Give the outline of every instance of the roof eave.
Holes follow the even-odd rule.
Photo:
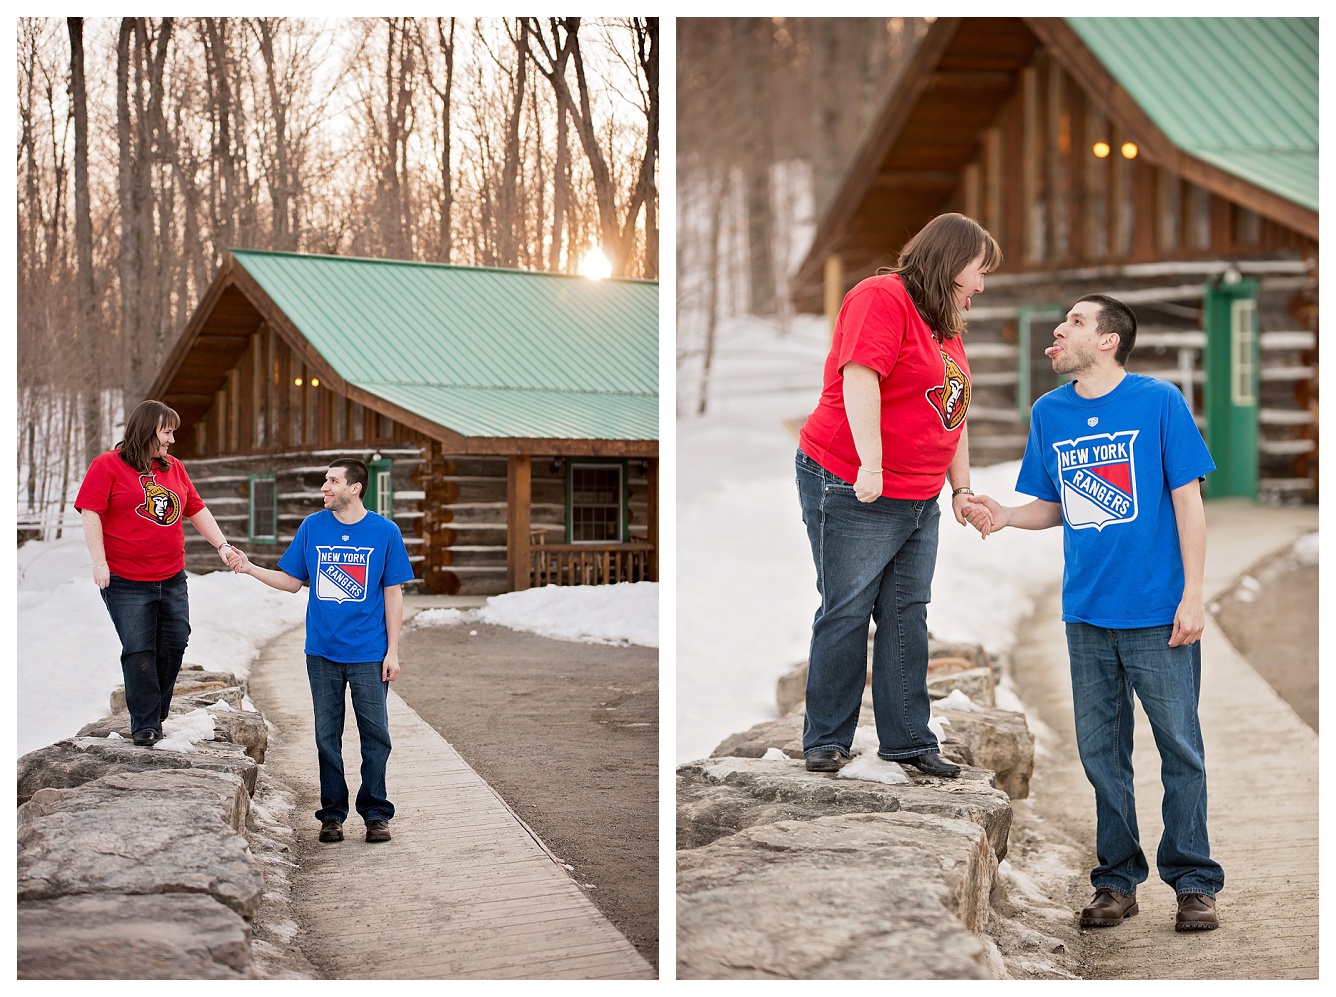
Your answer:
[[[1318,239],[1318,213],[1256,184],[1193,156],[1169,138],[1109,71],[1064,18],[1034,18],[1022,19],[1065,70],[1075,78],[1086,82],[1084,89],[1088,97],[1106,116],[1137,136],[1140,155],[1200,186],[1314,240]]]
[[[957,18],[937,18],[919,44],[891,98],[886,101],[882,112],[840,183],[835,199],[819,223],[810,249],[798,271],[798,283],[814,273],[819,278],[826,256],[837,250],[840,234],[847,228],[863,201],[889,151],[893,146],[918,101],[931,82],[932,69],[939,63],[964,18]]]

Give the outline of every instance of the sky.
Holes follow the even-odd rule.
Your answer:
[[[81,726],[110,713],[110,693],[121,681],[119,640],[91,576],[91,563],[80,528],[55,541],[31,542],[18,549],[17,756],[75,734]],[[482,607],[468,611],[424,610],[422,625],[489,623],[563,640],[658,645],[658,584],[645,582],[593,588],[552,586],[490,598]],[[307,592],[281,593],[251,578],[220,571],[188,578],[192,631],[184,662],[245,676],[267,642],[304,621]],[[177,748],[212,736],[212,722],[199,711],[167,720],[162,748]]]
[[[705,415],[695,416],[697,394],[689,372],[679,373],[679,397],[688,399],[677,421],[677,560],[680,582],[677,591],[676,764],[706,756],[727,736],[778,716],[774,685],[779,676],[807,658],[812,617],[819,603],[810,548],[801,519],[794,477],[795,440],[784,421],[802,421],[816,404],[830,334],[823,317],[795,318],[787,332],[756,318],[736,320],[721,327]],[[1009,652],[1038,595],[1062,580],[1061,532],[1004,530],[985,541],[951,517],[949,495],[943,499],[938,561],[928,613],[929,632],[940,640],[982,643],[989,651]],[[1019,461],[973,469],[972,487],[1009,505],[1029,500],[1013,491]]]

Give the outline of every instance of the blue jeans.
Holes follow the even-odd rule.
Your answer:
[[[341,663],[307,653],[307,669],[313,700],[322,807],[315,813],[318,820],[346,820],[348,813],[348,788],[344,774],[342,747],[345,713],[345,687],[350,690],[361,750],[361,784],[356,799],[356,809],[365,821],[392,819],[394,806],[386,797],[386,768],[391,749],[387,708],[388,682],[381,680],[383,662]]]
[[[876,499],[873,503],[859,503],[851,486],[799,451],[796,459],[798,492],[815,564],[821,603],[813,622],[809,656],[803,743],[804,753],[833,749],[848,757],[858,720],[867,671],[867,645],[870,620],[876,623],[872,660],[872,690],[880,758],[892,760],[911,758],[939,750],[937,739],[928,727],[930,705],[926,685],[928,646],[926,614],[936,560],[940,512],[936,497],[923,500]]]
[[[1223,868],[1210,858],[1207,830],[1207,792],[1203,745],[1198,718],[1200,683],[1200,643],[1169,647],[1172,625],[1117,630],[1070,621],[1066,625],[1072,680],[1076,735],[1081,760],[1096,797],[1098,866],[1091,873],[1092,886],[1131,896],[1148,875],[1148,864],[1140,845],[1134,797],[1132,757],[1134,727],[1133,691],[1147,714],[1161,759],[1163,834],[1156,857],[1160,878],[1179,894],[1199,893],[1214,897],[1224,884]]]
[[[147,730],[159,730],[168,715],[174,687],[191,631],[185,570],[170,578],[157,582],[134,581],[111,574],[107,588],[99,590],[122,644],[121,662],[127,709],[130,716],[132,734]]]

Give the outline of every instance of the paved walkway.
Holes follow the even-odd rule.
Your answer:
[[[1086,931],[1094,979],[1316,979],[1318,974],[1318,747],[1316,735],[1228,643],[1208,611],[1203,643],[1203,688],[1200,711],[1207,757],[1211,851],[1224,868],[1227,883],[1219,898],[1220,929],[1212,932],[1176,933],[1173,926],[1176,899],[1154,870],[1154,852],[1162,831],[1158,756],[1144,712],[1138,708],[1134,755],[1138,817],[1145,851],[1152,864],[1151,877],[1138,892],[1140,914],[1115,928]],[[1318,526],[1316,508],[1267,508],[1240,501],[1207,502],[1208,548],[1205,582],[1208,606],[1249,568]],[[1053,756],[1070,758],[1070,771],[1052,773],[1056,783],[1067,787],[1089,816],[1089,854],[1093,862],[1093,796],[1080,771],[1071,730],[1071,695],[1060,606],[1056,592],[1036,614],[1036,628],[1025,643],[1044,660],[1024,665],[1030,676],[1051,683],[1048,693],[1060,708],[1042,717],[1061,742]]]
[[[313,815],[319,798],[311,705],[303,654],[304,628],[299,627],[270,643],[250,674],[251,698],[275,726],[265,766],[298,793],[297,832],[304,861],[294,880],[295,908],[303,914],[299,942],[311,962],[333,979],[654,979],[655,971],[595,907],[524,824],[438,733],[390,690],[389,713],[394,746],[387,779],[396,808],[390,844],[365,844],[360,819],[352,813],[342,844],[320,845]],[[354,795],[361,756],[350,703],[345,734],[345,767]]]

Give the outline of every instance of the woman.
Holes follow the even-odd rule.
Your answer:
[[[230,546],[194,488],[181,462],[166,454],[180,421],[176,412],[158,400],[145,400],[129,415],[124,440],[92,462],[74,504],[82,517],[94,578],[122,643],[121,664],[134,744],[148,747],[160,739],[190,632],[182,516],[218,549],[225,564]]]
[[[872,688],[880,758],[908,763],[931,775],[957,776],[959,767],[943,759],[928,722],[926,610],[936,561],[940,491],[949,477],[955,518],[963,525],[970,480],[966,416],[970,394],[969,372],[961,338],[972,295],[983,292],[985,274],[998,267],[1003,256],[996,242],[978,222],[954,212],[936,217],[903,247],[896,267],[860,282],[845,297],[834,331],[820,402],[801,432],[797,464],[798,489],[816,566],[821,605],[814,619],[810,649],[803,745],[808,771],[836,771],[849,756],[865,684],[869,620],[874,622]]]

